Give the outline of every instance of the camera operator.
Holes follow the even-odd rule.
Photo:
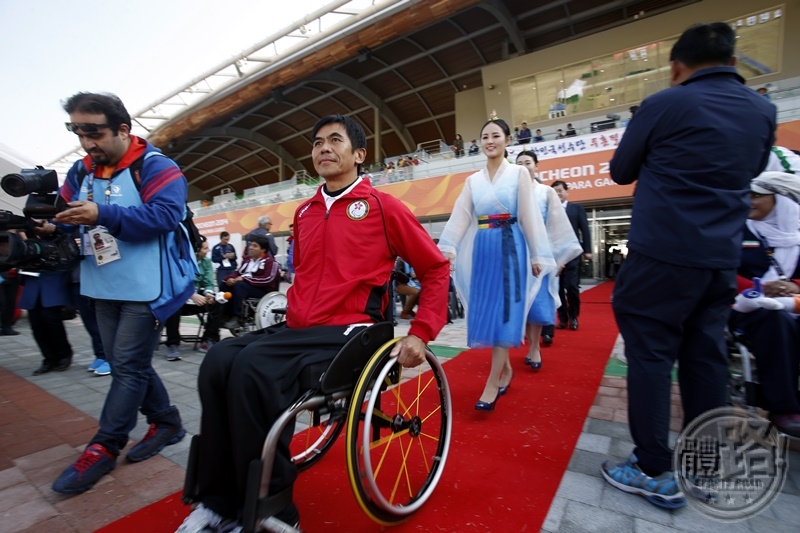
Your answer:
[[[150,425],[149,432],[126,454],[129,462],[143,461],[159,453],[165,446],[179,442],[186,435],[177,408],[171,405],[167,391],[152,365],[153,353],[158,343],[162,323],[183,305],[194,291],[193,280],[197,268],[188,236],[180,223],[185,213],[187,182],[178,166],[145,140],[130,134],[131,118],[120,99],[110,94],[78,93],[66,100],[63,107],[69,115],[68,130],[76,135],[88,155],[71,167],[59,194],[70,206],[53,218],[59,224],[79,226],[83,260],[81,266],[81,294],[94,299],[100,333],[106,356],[111,367],[112,381],[100,418],[99,429],[80,458],[60,475],[51,488],[58,493],[77,494],[92,488],[101,477],[115,468],[117,457],[128,442],[129,432],[136,426],[138,411],[142,412]],[[94,235],[99,235],[103,246],[94,247]]]
[[[15,269],[6,272],[0,273],[0,336],[10,336],[17,335],[20,333],[13,329],[14,319],[19,284]]]
[[[24,288],[19,304],[19,308],[28,310],[28,317],[33,336],[43,356],[42,364],[32,374],[36,376],[53,371],[61,372],[66,370],[71,366],[73,353],[62,318],[63,307],[76,305],[72,298],[70,272],[47,271],[32,273],[23,271],[20,276]]]
[[[11,336],[20,334],[13,327],[15,320],[15,313],[17,305],[17,298],[19,286],[19,278],[16,269],[9,269],[8,271],[0,272],[0,336]]]

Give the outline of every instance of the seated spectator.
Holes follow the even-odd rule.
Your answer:
[[[756,367],[770,421],[782,432],[800,439],[800,398],[798,394],[798,377],[800,366],[800,324],[796,313],[800,311],[795,299],[800,295],[800,231],[798,227],[800,208],[795,202],[781,194],[789,189],[800,195],[799,179],[791,174],[779,172],[765,172],[751,185],[751,209],[743,239],[741,262],[738,272],[740,277],[739,286],[743,290],[752,287],[752,278],[761,278],[765,298],[751,300],[738,296],[730,317],[730,330],[742,332],[751,346],[756,359]],[[768,184],[779,185],[775,189]],[[771,304],[782,302],[781,306]]]
[[[473,139],[471,142],[468,153],[470,156],[477,155],[480,153],[480,148],[477,144],[477,140]]]
[[[167,361],[180,360],[179,346],[180,342],[180,316],[196,315],[201,312],[206,312],[206,323],[201,339],[201,351],[205,352],[215,343],[219,341],[219,316],[220,308],[215,299],[217,285],[214,280],[214,271],[212,262],[208,256],[209,248],[207,241],[203,241],[201,247],[196,253],[198,265],[198,273],[195,277],[195,292],[184,306],[165,322],[167,337],[166,344],[168,348]]]
[[[251,235],[250,240],[248,257],[235,273],[228,276],[220,285],[220,290],[232,292],[232,296],[225,309],[227,315],[233,317],[223,325],[227,328],[232,328],[241,324],[241,306],[245,299],[252,298],[260,298],[270,292],[278,290],[279,282],[279,265],[269,251],[269,242],[266,237],[259,235]]]
[[[536,134],[533,138],[533,142],[544,142],[545,138],[543,137],[541,129],[536,129]]]
[[[386,320],[382,313],[388,303],[388,281],[397,253],[410,259],[425,287],[419,311],[406,335],[390,351],[400,365],[411,368],[424,362],[425,345],[434,339],[445,323],[449,265],[410,210],[401,201],[374,188],[358,174],[366,155],[366,137],[360,125],[348,116],[334,115],[322,118],[313,126],[311,159],[318,174],[326,181],[311,199],[299,206],[294,218],[296,283],[289,289],[286,322],[214,345],[202,362],[197,380],[202,407],[196,476],[199,503],[176,533],[194,533],[204,531],[236,531],[243,507],[249,464],[261,456],[264,439],[278,416],[302,394],[298,377],[307,365],[330,362],[338,351],[366,325]],[[298,473],[292,462],[289,447],[294,428],[291,422],[282,434],[268,484],[270,494],[289,494]],[[297,530],[300,516],[294,503],[290,503],[274,517]]]
[[[568,123],[567,126],[566,131],[564,135],[565,137],[576,136],[577,132],[573,126],[572,123]]]
[[[565,137],[563,133],[562,129],[558,129],[557,132],[556,139],[562,139]]]
[[[463,157],[465,153],[464,148],[464,140],[460,134],[457,134],[453,143],[453,151],[457,158]]]

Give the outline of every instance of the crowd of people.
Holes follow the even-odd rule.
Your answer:
[[[187,239],[174,238],[185,209],[187,183],[177,165],[144,140],[130,134],[131,119],[118,97],[78,92],[63,106],[87,156],[73,165],[59,194],[70,205],[39,231],[74,231],[86,258],[74,273],[48,272],[25,278],[22,302],[44,361],[35,374],[67,369],[73,356],[61,319],[64,306],[76,305],[92,338],[96,359],[89,370],[113,377],[96,433],[80,457],[53,482],[53,491],[74,495],[88,490],[114,468],[141,411],[151,429],[126,455],[129,462],[144,461],[185,436],[180,416],[151,362],[165,324],[169,359],[178,359],[180,316],[205,312],[204,357],[197,380],[202,407],[197,483],[199,502],[177,531],[234,530],[241,519],[248,467],[259,455],[272,422],[301,395],[297,378],[304,366],[329,361],[348,340],[367,325],[391,319],[395,291],[406,298],[400,317],[410,321],[410,329],[391,351],[403,367],[415,367],[447,321],[448,293],[452,283],[466,310],[467,345],[491,349],[485,384],[473,408],[492,413],[511,386],[516,366],[539,372],[543,367],[541,346],[552,346],[556,330],[579,330],[581,262],[593,258],[585,208],[569,199],[569,183],[558,180],[547,186],[538,179],[538,156],[523,150],[511,164],[507,146],[545,140],[539,128],[533,134],[524,121],[516,133],[499,117],[487,121],[466,150],[460,133],[453,144],[456,157],[485,153],[487,165],[467,178],[437,244],[402,201],[373,188],[360,170],[367,156],[365,132],[354,119],[336,114],[322,118],[312,128],[311,159],[324,184],[296,210],[290,232],[286,278],[292,281],[285,322],[241,337],[220,340],[219,328],[239,325],[242,301],[276,290],[282,275],[269,216],[261,216],[240,257],[225,231],[211,251],[206,241],[192,251]],[[745,85],[734,67],[734,33],[726,23],[690,27],[676,42],[671,53],[671,88],[647,98],[636,112],[610,164],[611,178],[620,185],[637,182],[626,261],[615,263],[614,314],[626,346],[629,426],[635,447],[626,461],[603,463],[601,473],[610,484],[669,510],[686,506],[685,496],[676,482],[669,442],[671,372],[677,362],[686,425],[708,410],[725,405],[728,357],[724,340],[726,326],[741,331],[752,342],[772,424],[786,433],[800,438],[800,404],[797,387],[800,364],[800,206],[800,157],[775,145],[776,107]],[[290,491],[297,475],[289,455],[290,426],[282,437],[269,483],[270,493]],[[0,283],[0,334],[13,336],[13,308],[19,276],[8,271]],[[297,508],[291,501],[275,518],[295,528],[300,523]],[[525,360],[512,361],[510,350],[528,344]],[[231,292],[228,303],[219,304],[219,291]],[[756,287],[757,297],[735,294]],[[109,261],[108,246],[122,252]],[[136,263],[153,265],[153,271],[132,267]],[[141,158],[140,177],[130,167]],[[561,136],[577,135],[570,123]],[[122,192],[107,195],[112,183]],[[699,105],[713,97],[718,105]]]
[[[533,134],[528,126],[527,122],[523,121],[519,127],[515,127],[513,132],[511,144],[516,145],[521,145],[544,142],[547,140],[545,135],[552,135],[552,139],[561,139],[578,135],[578,131],[574,128],[572,123],[567,124],[566,129],[558,128],[554,134],[544,134],[541,129],[536,129]],[[476,149],[475,154],[479,153]]]

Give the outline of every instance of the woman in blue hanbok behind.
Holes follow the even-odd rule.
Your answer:
[[[559,198],[554,189],[540,183],[537,178],[538,158],[533,151],[523,151],[517,155],[516,163],[529,171],[533,188],[533,199],[537,204],[543,218],[551,250],[559,271],[544,275],[540,289],[535,295],[527,316],[527,339],[529,343],[529,352],[525,362],[535,371],[541,370],[542,362],[539,341],[543,326],[555,324],[556,307],[560,304],[558,292],[559,285],[558,274],[569,261],[580,255],[583,251]]]
[[[468,343],[470,347],[492,347],[492,364],[485,388],[474,408],[484,411],[493,411],[497,398],[508,390],[513,374],[509,359],[509,347],[519,347],[524,336],[525,318],[533,297],[541,282],[539,276],[555,271],[555,262],[550,251],[541,214],[533,200],[531,181],[527,170],[507,162],[505,148],[511,141],[509,126],[502,120],[491,120],[481,129],[481,146],[487,157],[486,168],[468,177],[440,238],[439,246],[455,266],[455,284],[467,314]]]

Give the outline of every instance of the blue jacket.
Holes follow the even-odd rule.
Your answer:
[[[698,268],[734,269],[738,266],[744,225],[749,209],[749,182],[766,167],[776,128],[776,107],[744,84],[734,67],[713,67],[698,71],[682,84],[660,92],[644,100],[625,132],[610,164],[611,176],[616,183],[629,184],[638,180],[635,192],[628,247],[651,258],[672,264]]]
[[[18,307],[27,310],[42,307],[74,306],[76,303],[73,298],[73,285],[70,272],[42,271],[38,277],[19,274],[23,288]]]
[[[132,136],[131,146],[109,180],[85,174],[92,162],[88,157],[74,163],[59,194],[68,201],[86,200],[90,181],[93,189],[93,200],[99,205],[97,225],[105,227],[116,239],[121,259],[98,267],[92,254],[87,254],[81,266],[81,294],[96,299],[148,302],[156,319],[161,323],[177,311],[194,292],[194,279],[197,271],[196,260],[186,233],[180,222],[184,216],[188,183],[177,165],[145,140]],[[129,165],[143,153],[145,158],[142,164],[138,186]]]

